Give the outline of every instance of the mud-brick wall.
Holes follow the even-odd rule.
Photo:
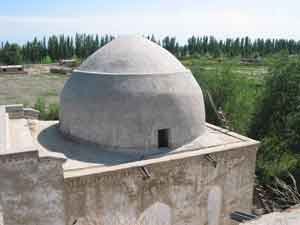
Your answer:
[[[145,166],[150,176],[141,168],[132,168],[90,176],[69,178],[65,180],[65,208],[68,225],[75,223],[79,225],[149,225],[207,225],[228,225],[233,223],[229,218],[229,213],[235,210],[246,211],[251,211],[256,153],[256,148],[251,147],[247,149],[240,149],[211,154],[211,158],[216,159],[216,165],[205,156],[199,156],[149,165]]]
[[[37,152],[25,152],[27,153],[22,153],[0,156],[0,202],[2,210],[2,217],[4,225],[64,225],[65,223],[63,200],[64,183],[63,179],[62,160],[53,158],[39,158]]]

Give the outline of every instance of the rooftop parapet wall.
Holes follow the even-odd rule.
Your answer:
[[[1,125],[0,134],[0,153],[2,156],[5,155],[35,151],[38,151],[34,141],[29,128],[29,123],[28,119],[34,119],[34,120],[38,118],[38,111],[31,109],[24,109],[22,105],[8,105],[4,106],[0,106],[0,127]]]
[[[33,151],[31,152],[27,152],[3,155],[0,156],[0,194],[0,203],[2,206],[3,220],[5,225],[54,225],[65,225],[65,221],[63,203],[63,173],[62,166],[63,160],[52,158],[40,158],[37,151]]]
[[[6,114],[5,108],[4,106],[0,106],[0,152],[1,154],[5,152],[8,147],[9,142],[8,137],[8,122],[9,118],[7,112]]]
[[[6,105],[5,108],[6,112],[9,116],[10,119],[18,119],[22,118],[29,119],[38,119],[39,115],[39,111],[35,110],[31,108],[23,108],[23,105],[21,104],[17,104],[15,105]]]
[[[37,151],[40,158],[56,158],[65,160],[65,155],[58,153],[46,151],[41,151],[38,146],[35,138],[33,134],[34,124],[36,124],[38,120],[39,115],[39,111],[35,110],[31,108],[23,108],[23,105],[19,104],[14,105],[8,105],[0,106],[0,155],[5,155]]]
[[[113,224],[142,224],[187,225],[210,224],[217,219],[220,225],[232,225],[229,215],[232,211],[239,210],[250,212],[252,205],[252,197],[254,180],[255,160],[257,146],[239,148],[222,152],[216,152],[209,155],[215,160],[211,161],[204,155],[200,155],[189,158],[183,158],[140,166],[123,168],[118,170],[96,173],[85,176],[71,177],[65,178],[65,187],[66,199],[65,204],[67,223],[72,224],[75,220],[80,224],[89,224],[89,220],[100,225]],[[213,212],[208,212],[209,208],[214,208]],[[215,194],[220,191],[219,199]],[[149,219],[148,223],[142,223]]]
[[[127,160],[122,163],[112,163],[112,165],[107,166],[103,164],[99,163],[99,165],[91,164],[80,166],[77,164],[72,167],[71,162],[66,161],[64,175],[66,179],[71,178],[90,176],[95,174],[99,174],[124,170],[131,168],[137,168],[157,164],[164,163],[202,156],[204,157],[213,154],[235,150],[242,151],[253,151],[257,149],[259,145],[259,142],[241,135],[235,133],[219,127],[210,124],[206,124],[207,128],[207,133],[196,142],[190,144],[169,152],[163,151],[158,152],[152,155],[145,155],[141,161],[141,158],[131,160]],[[79,152],[83,151],[79,147],[74,151]],[[64,145],[68,150],[68,143],[64,143]],[[85,150],[89,148],[86,144]],[[74,149],[73,145],[70,146]],[[101,151],[97,154],[100,155]]]
[[[0,196],[1,220],[7,225],[65,225],[64,208],[63,198],[64,192],[63,183],[63,169],[62,165],[65,161],[65,157],[53,156],[50,154],[41,154],[38,149],[29,128],[29,119],[38,119],[38,111],[25,108],[21,105],[10,105],[8,106],[0,106]]]

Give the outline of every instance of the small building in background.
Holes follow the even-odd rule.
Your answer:
[[[73,69],[69,67],[61,66],[55,66],[50,68],[50,73],[57,74],[66,75],[70,75],[72,73]]]
[[[59,65],[62,66],[71,67],[75,67],[77,65],[77,61],[74,59],[62,59],[60,60],[59,61]]]
[[[261,57],[257,56],[259,57],[246,58],[242,58],[240,62],[240,64],[249,65],[257,64],[261,64],[262,62],[262,61]]]
[[[0,73],[3,74],[26,74],[26,70],[25,72],[24,67],[23,65],[2,65],[4,66],[0,66]]]

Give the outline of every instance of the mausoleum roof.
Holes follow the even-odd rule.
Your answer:
[[[117,38],[98,50],[93,54],[87,58],[79,68],[80,71],[91,72],[103,74],[134,74],[138,75],[145,74],[156,74],[185,72],[186,68],[169,52],[153,42],[138,36],[126,36]]]
[[[190,71],[184,67],[176,57],[155,43],[141,37],[128,36],[113,40],[86,59],[78,69],[74,71],[64,87],[60,97],[60,129],[65,135],[78,140],[91,142],[112,150],[119,149],[132,152],[147,152],[151,149],[166,146],[171,149],[187,144],[201,135],[205,132],[205,112],[203,96],[200,87]],[[160,140],[164,140],[164,144],[159,144]]]

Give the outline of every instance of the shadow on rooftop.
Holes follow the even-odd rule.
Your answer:
[[[41,131],[37,138],[38,142],[46,151],[51,152],[62,153],[69,159],[87,163],[90,163],[106,165],[111,165],[140,160],[141,160],[141,154],[126,153],[118,151],[106,150],[102,147],[94,144],[81,142],[77,142],[71,139],[65,137],[59,130],[59,124],[55,124],[48,127]]]

